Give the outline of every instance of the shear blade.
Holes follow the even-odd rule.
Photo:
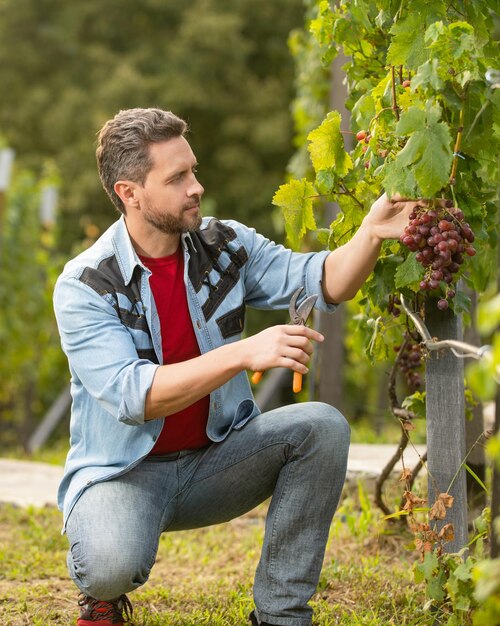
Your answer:
[[[316,302],[318,295],[312,295],[308,297],[297,307],[297,302],[299,297],[303,290],[303,287],[299,287],[294,293],[290,301],[289,310],[291,320],[293,324],[305,324]]]

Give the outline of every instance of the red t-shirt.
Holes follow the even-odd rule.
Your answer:
[[[160,321],[162,341],[163,363],[170,364],[185,361],[200,355],[200,351],[190,318],[184,281],[184,262],[181,245],[175,254],[160,258],[140,257],[145,266],[153,272],[149,280]],[[163,429],[150,454],[157,455],[187,449],[200,448],[210,443],[206,433],[210,396],[206,396],[182,410],[165,418]]]

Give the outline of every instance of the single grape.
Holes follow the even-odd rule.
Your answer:
[[[442,280],[444,275],[442,271],[439,270],[435,270],[431,272],[431,279],[439,281]]]

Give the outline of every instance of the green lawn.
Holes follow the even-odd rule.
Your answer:
[[[245,516],[229,523],[198,530],[166,534],[162,538],[157,561],[148,584],[129,596],[134,605],[134,626],[244,626],[252,606],[251,584],[262,541],[266,504]],[[373,506],[361,505],[355,488],[349,497],[345,497],[333,523],[318,592],[313,599],[316,626],[327,626],[336,624],[378,626],[432,624],[432,617],[422,611],[425,601],[423,588],[413,583],[412,566],[417,556],[408,547],[411,536],[386,526]],[[54,508],[24,510],[0,505],[0,623],[4,626],[38,626],[75,624],[77,591],[67,576],[65,564],[66,538],[60,535],[61,516]]]

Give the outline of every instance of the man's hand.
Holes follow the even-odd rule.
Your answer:
[[[390,198],[385,193],[378,198],[372,206],[368,214],[363,221],[362,228],[367,228],[375,239],[381,242],[387,239],[398,239],[402,233],[409,220],[410,213],[417,207],[423,207],[428,206],[428,201],[421,199],[416,200],[403,198],[399,195],[395,195]]]
[[[241,342],[243,351],[242,358],[245,369],[256,371],[264,371],[271,368],[284,367],[305,375],[308,371],[307,364],[313,352],[313,346],[312,341],[321,342],[325,339],[319,332],[302,325],[285,324],[271,327]]]

